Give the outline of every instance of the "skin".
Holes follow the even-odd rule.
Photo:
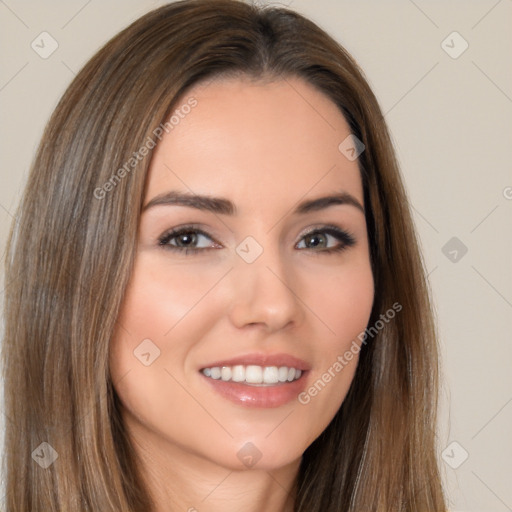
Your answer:
[[[349,161],[337,148],[351,131],[335,104],[309,84],[295,77],[262,83],[243,78],[224,78],[190,89],[181,104],[193,95],[198,104],[157,145],[147,179],[145,205],[158,195],[173,190],[227,198],[237,206],[238,214],[231,216],[175,205],[159,205],[142,211],[136,260],[111,347],[110,366],[113,383],[122,403],[122,415],[142,464],[144,477],[155,500],[157,511],[292,511],[295,480],[303,452],[321,434],[339,409],[352,381],[357,362],[357,355],[305,406],[295,400],[274,408],[250,408],[232,403],[214,391],[198,370],[208,363],[249,353],[288,353],[309,362],[306,390],[330,368],[367,326],[373,302],[373,284],[364,212],[351,204],[342,204],[301,215],[291,213],[298,202],[344,191],[364,206],[361,178],[356,161]],[[198,237],[201,254],[183,254],[159,245],[159,238],[171,229],[194,222],[212,238]],[[333,224],[353,235],[356,243],[340,252],[323,252],[342,243],[324,234],[319,245],[306,245],[306,235],[326,224]],[[263,253],[250,265],[234,250],[249,235],[263,248]],[[147,338],[159,348],[160,356],[147,367],[134,356],[134,350]],[[241,463],[236,453],[250,441],[262,455],[252,468]]]

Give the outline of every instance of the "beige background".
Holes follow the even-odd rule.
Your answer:
[[[512,353],[510,333],[512,314],[512,231],[511,226],[512,202],[511,143],[512,121],[512,0],[452,1],[401,0],[395,1],[284,0],[292,8],[306,14],[340,41],[359,61],[377,95],[391,129],[414,210],[437,309],[442,350],[444,376],[439,443],[439,453],[452,511],[512,511]],[[165,2],[142,0],[76,0],[44,1],[0,0],[0,105],[1,109],[0,228],[0,253],[4,254],[5,240],[28,169],[46,120],[73,76],[104,42],[139,16]],[[45,30],[58,42],[58,49],[45,60],[31,48],[31,44]],[[458,246],[444,245],[454,236]],[[460,244],[467,246],[467,253],[461,257]],[[464,40],[469,46],[465,52],[453,59],[465,46]],[[0,301],[3,297],[3,279],[0,283]]]

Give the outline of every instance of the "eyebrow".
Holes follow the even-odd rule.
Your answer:
[[[233,202],[225,198],[172,191],[158,195],[152,199],[142,208],[142,212],[157,206],[183,206],[225,215],[237,215],[237,209]],[[355,207],[364,214],[365,210],[361,203],[352,195],[345,192],[335,194],[307,200],[300,203],[294,210],[293,214],[304,214],[325,209],[331,206],[338,205],[350,205]]]

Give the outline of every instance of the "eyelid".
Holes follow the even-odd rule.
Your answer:
[[[340,251],[356,244],[357,240],[355,236],[351,232],[336,225],[330,224],[321,224],[316,227],[309,227],[299,235],[299,244],[306,236],[318,233],[325,233],[337,239],[341,245],[341,246],[325,249],[318,251],[311,251],[314,253],[319,253],[323,252],[326,253]]]
[[[213,249],[218,249],[224,247],[211,234],[201,228],[196,224],[187,224],[175,227],[165,232],[158,239],[158,245],[163,248],[180,253],[199,253]],[[326,249],[316,250],[309,248],[309,252],[316,253],[330,253],[339,252],[356,244],[356,238],[350,232],[336,225],[330,224],[320,224],[316,226],[310,226],[301,232],[294,247],[303,241],[304,237],[317,233],[325,233],[337,239],[340,245]],[[216,247],[185,247],[175,246],[168,243],[169,240],[187,232],[193,232],[196,234],[204,236],[210,239]]]
[[[342,227],[335,224],[323,223],[311,226],[310,226],[302,231],[299,235],[299,239],[300,239],[309,234],[319,232],[327,232],[331,231],[336,233],[340,233],[348,235],[352,238],[356,237],[347,229]]]
[[[187,225],[178,226],[168,230],[158,237],[158,245],[163,247],[167,247],[170,245],[162,242],[164,241],[162,240],[171,239],[178,236],[183,233],[191,231],[204,236],[212,240],[215,245],[221,245],[212,235],[195,224],[185,224]],[[195,250],[200,251],[206,250],[212,247],[204,248],[182,248],[175,246],[170,246],[176,248],[178,250],[187,250],[191,251]]]
[[[321,224],[310,226],[301,231],[297,238],[301,239],[308,234],[310,234],[322,231],[326,231],[331,230],[337,232],[345,232],[346,230],[338,226],[333,224],[329,224],[321,223]]]
[[[195,224],[187,224],[185,225],[175,227],[168,230],[158,237],[159,240],[170,236],[171,235],[175,236],[188,231],[193,231],[209,238],[218,243],[211,234],[205,231]],[[298,236],[299,242],[304,236],[318,232],[326,232],[330,230],[334,231],[335,233],[344,232],[348,233],[343,229],[335,225],[325,224],[320,224],[317,226],[311,226],[303,230]]]

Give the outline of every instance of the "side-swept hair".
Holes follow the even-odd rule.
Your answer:
[[[5,330],[2,351],[6,421],[4,464],[7,512],[55,512],[60,511],[147,512],[153,509],[149,492],[144,486],[120,414],[108,367],[109,345],[133,265],[141,204],[152,150],[103,198],[97,193],[167,119],[190,86],[218,76],[247,76],[259,81],[299,77],[320,90],[338,106],[353,132],[367,147],[359,158],[376,295],[369,326],[397,301],[404,308],[362,347],[357,371],[349,393],[333,421],[305,452],[298,474],[296,512],[446,511],[434,447],[437,403],[437,343],[425,273],[392,144],[379,105],[357,64],[336,41],[312,22],[290,10],[274,7],[259,8],[236,0],[186,0],[169,4],[144,15],[108,42],[85,66],[67,89],[44,131],[10,237],[6,261]],[[58,460],[45,470],[33,461],[31,453],[45,441],[58,453]]]

